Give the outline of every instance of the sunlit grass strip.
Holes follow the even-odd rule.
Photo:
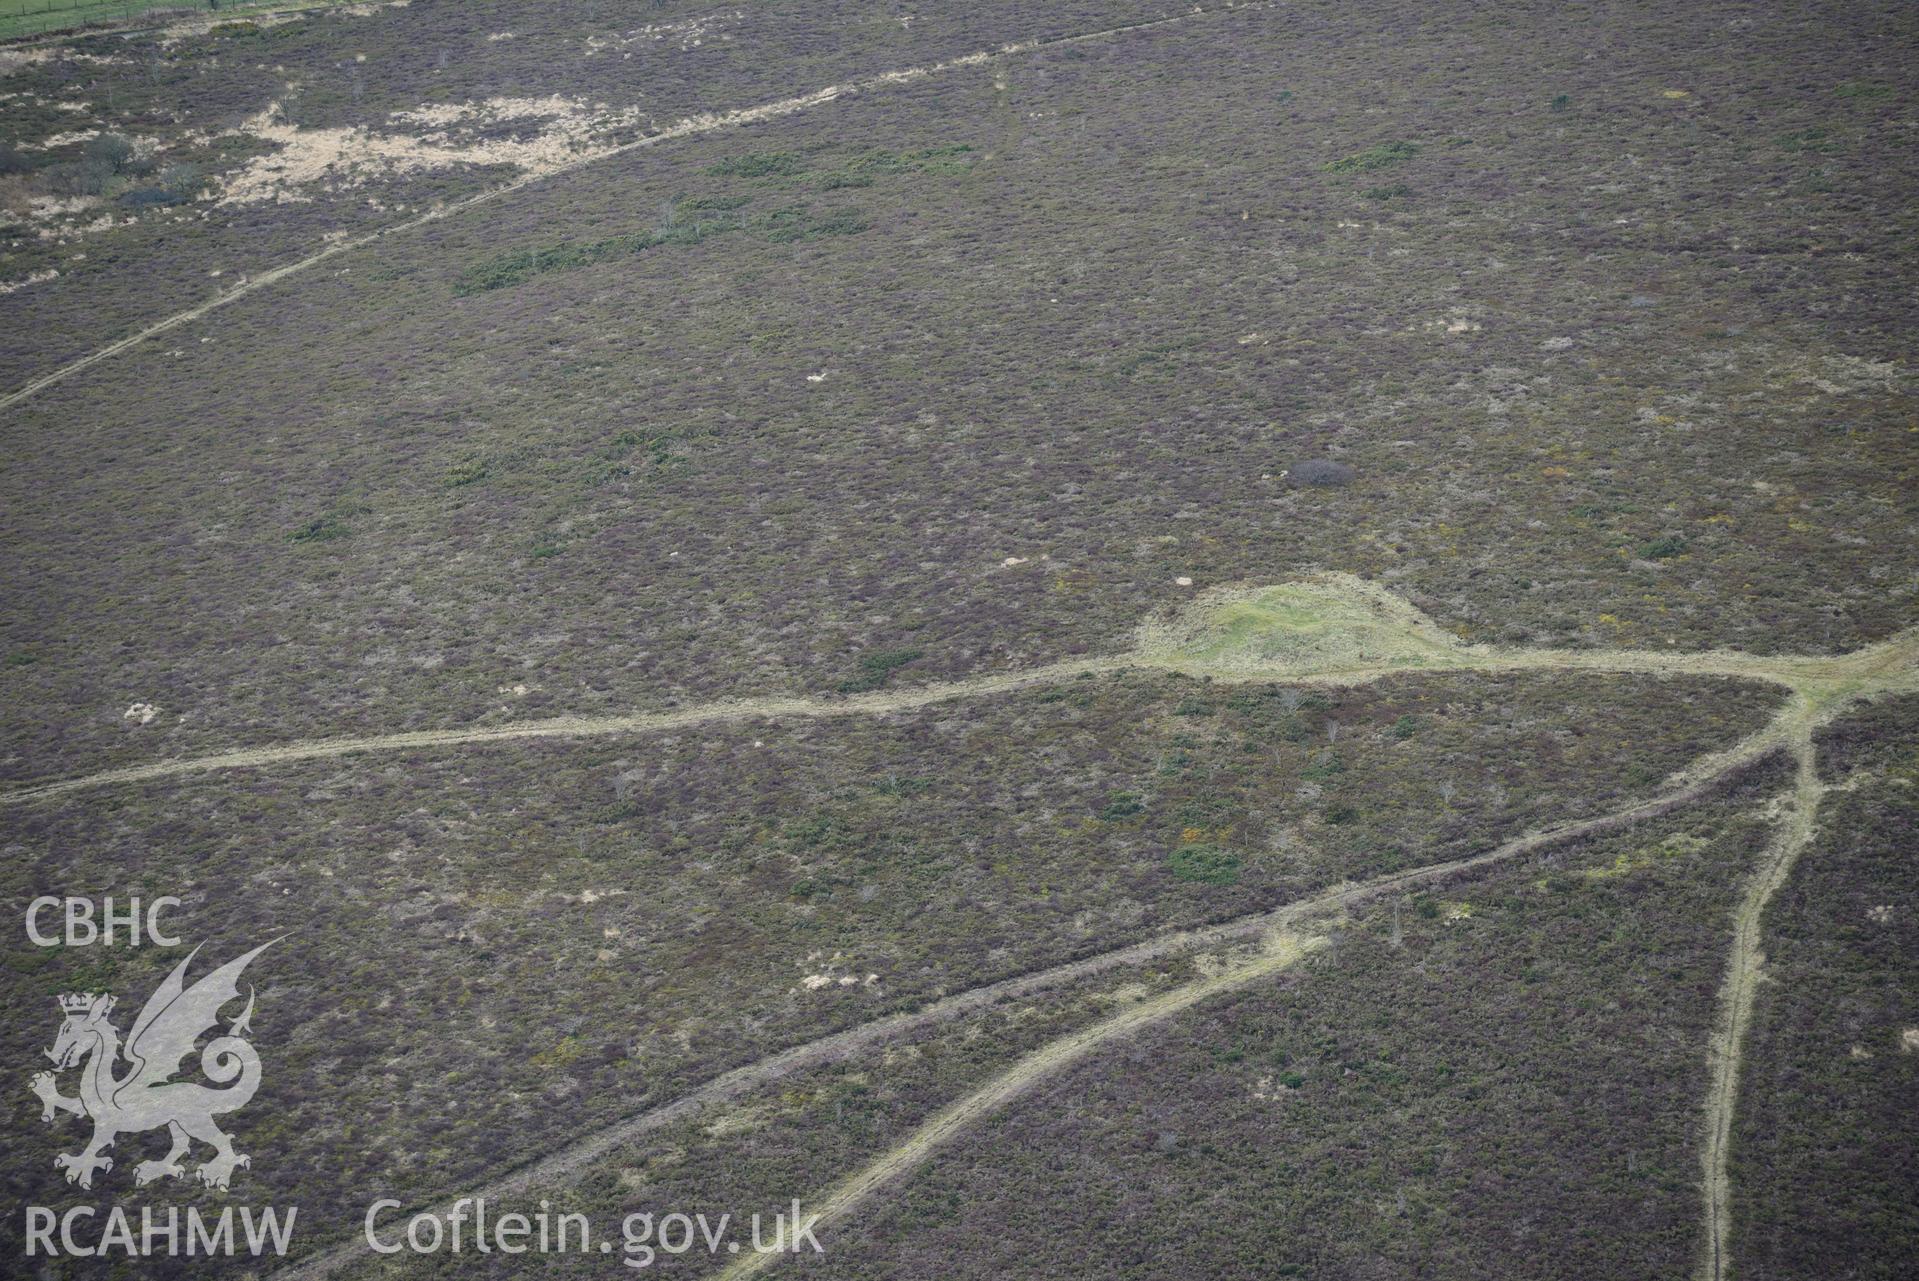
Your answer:
[[[193,12],[206,12],[241,20],[250,15],[293,12],[331,7],[351,0],[226,0],[217,6],[210,0],[0,0],[0,40],[51,34],[90,26],[129,24],[147,20],[156,21]]]

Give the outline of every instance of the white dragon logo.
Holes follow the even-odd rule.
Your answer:
[[[120,1134],[167,1127],[173,1146],[163,1159],[142,1161],[135,1168],[136,1185],[186,1174],[181,1162],[196,1139],[217,1150],[196,1172],[207,1186],[226,1189],[235,1167],[250,1166],[250,1158],[235,1152],[231,1139],[215,1125],[213,1117],[238,1110],[254,1096],[261,1079],[261,1059],[246,1039],[254,1002],[251,988],[244,1012],[201,1050],[200,1066],[208,1079],[227,1088],[215,1089],[193,1082],[172,1080],[202,1034],[215,1028],[221,1008],[239,996],[237,982],[246,965],[273,943],[269,942],[231,961],[187,989],[183,977],[199,948],[179,963],[153,993],[134,1022],[123,1052],[119,1032],[107,1018],[116,1003],[111,994],[71,993],[58,998],[65,1020],[48,1055],[60,1072],[82,1064],[78,1098],[59,1094],[54,1072],[39,1071],[29,1084],[43,1104],[42,1121],[52,1122],[60,1111],[88,1117],[95,1123],[91,1140],[80,1153],[54,1157],[69,1182],[90,1189],[95,1171],[111,1171],[113,1160],[101,1154]],[[132,1068],[116,1079],[114,1066],[123,1055]]]

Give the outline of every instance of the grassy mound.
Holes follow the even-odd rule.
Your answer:
[[[1477,652],[1437,626],[1419,610],[1384,589],[1350,575],[1328,574],[1287,584],[1210,593],[1173,618],[1152,620],[1141,629],[1138,650],[1177,667],[1227,672],[1254,669],[1292,677],[1339,674],[1383,667],[1460,667],[1477,665]]]

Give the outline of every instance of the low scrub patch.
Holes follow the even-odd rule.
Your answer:
[[[887,683],[894,671],[922,657],[922,651],[915,649],[895,649],[869,655],[861,659],[858,673],[840,682],[836,689],[843,693],[864,692],[879,688]]]
[[[1169,855],[1168,867],[1177,880],[1223,886],[1233,884],[1239,879],[1242,863],[1238,855],[1217,845],[1196,843],[1180,846]]]
[[[1418,154],[1421,149],[1418,144],[1401,141],[1394,141],[1376,145],[1367,149],[1330,162],[1325,167],[1326,171],[1335,173],[1368,172],[1396,166]]]

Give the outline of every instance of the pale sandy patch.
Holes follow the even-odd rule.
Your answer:
[[[335,191],[357,187],[369,180],[468,165],[515,167],[531,177],[556,171],[615,148],[605,137],[608,131],[641,123],[641,113],[554,95],[542,98],[500,97],[483,101],[427,106],[390,115],[384,128],[301,128],[285,121],[276,102],[234,131],[275,144],[275,152],[256,158],[221,180],[219,204],[293,203],[309,200],[313,188]],[[481,137],[482,130],[508,122],[538,122],[539,127],[523,138]]]
[[[29,286],[47,282],[57,278],[59,274],[57,270],[45,269],[16,280],[8,281],[0,281],[0,295],[11,294]]]

